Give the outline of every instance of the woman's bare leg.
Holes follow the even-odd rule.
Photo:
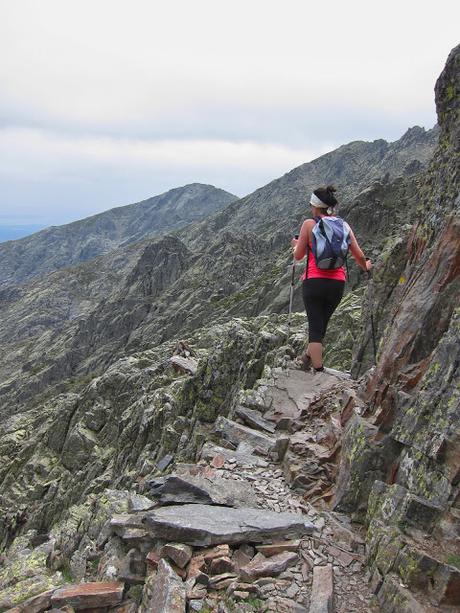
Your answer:
[[[323,348],[322,343],[316,342],[309,342],[307,349],[307,353],[310,357],[314,368],[319,368],[323,366]]]

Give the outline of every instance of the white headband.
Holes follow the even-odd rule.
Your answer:
[[[312,192],[310,199],[310,204],[317,207],[322,208],[329,208],[329,205],[326,204],[322,201],[313,193]]]

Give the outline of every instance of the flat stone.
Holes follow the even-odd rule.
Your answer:
[[[165,559],[161,559],[158,565],[158,570],[156,574],[149,577],[144,588],[144,593],[143,600],[139,609],[140,613],[154,612],[157,613],[184,613],[186,606],[186,590],[185,585],[169,564]]]
[[[240,575],[244,580],[249,581],[262,577],[271,576],[276,576],[298,561],[298,556],[295,552],[286,551],[267,558],[263,557],[263,559],[256,557],[247,565],[240,570]]]
[[[142,522],[143,516],[136,514],[115,514],[110,521],[110,526],[115,533],[122,538],[127,533],[132,529],[137,529],[141,530],[146,529]]]
[[[306,522],[301,515],[286,512],[280,513],[247,507],[236,508],[198,504],[170,506],[147,512],[144,518],[144,522],[152,537],[175,541],[197,546],[204,546],[222,543],[262,542],[266,540],[281,536],[297,536],[313,533],[313,526],[310,522]]]
[[[225,479],[216,474],[206,477],[199,475],[173,475],[151,480],[149,483],[151,494],[160,504],[193,504],[222,505],[239,507],[256,505],[256,497],[251,487],[246,483]]]
[[[329,546],[327,549],[329,555],[333,557],[335,563],[339,563],[342,566],[347,567],[354,561],[355,557],[345,552],[340,550],[333,546]]]
[[[316,566],[313,571],[313,581],[310,605],[310,613],[334,613],[334,593],[333,570],[332,565],[327,565],[325,566]]]
[[[192,556],[193,551],[191,547],[182,543],[166,543],[161,550],[161,556],[170,558],[179,568],[183,568],[187,565],[190,560]]]
[[[264,419],[258,411],[246,407],[240,406],[235,409],[235,415],[241,419],[245,424],[252,428],[256,428],[270,433],[274,433],[276,427],[274,423]]]
[[[138,512],[142,511],[149,510],[156,506],[157,503],[142,495],[136,494],[131,494],[128,500],[128,510],[131,512]]]
[[[250,445],[253,449],[257,449],[265,453],[269,453],[271,451],[275,451],[276,447],[276,439],[272,437],[221,416],[217,420],[215,426],[214,431],[227,441],[231,443],[238,448],[239,444],[244,442]]]
[[[51,597],[51,603],[53,607],[61,607],[66,605],[74,607],[76,609],[85,609],[114,606],[120,604],[122,600],[124,588],[124,584],[119,582],[92,582],[61,588],[55,591]]]
[[[170,357],[169,362],[173,367],[176,371],[192,375],[196,374],[198,362],[197,360],[191,357],[187,358],[177,355]]]
[[[300,539],[285,541],[280,541],[274,542],[270,544],[256,545],[256,550],[266,556],[269,556],[286,551],[290,551],[294,552],[297,551],[300,545]]]
[[[243,449],[232,450],[209,443],[204,443],[200,456],[204,460],[212,460],[217,455],[224,457],[227,462],[235,462],[241,465],[244,464],[248,466],[265,466],[267,465],[266,461],[259,457],[252,454],[252,446],[245,450]]]
[[[222,587],[227,587],[238,578],[236,574],[232,573],[224,573],[209,578],[209,586],[215,589],[222,589]]]

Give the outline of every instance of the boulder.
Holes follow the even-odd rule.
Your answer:
[[[198,504],[194,504],[170,506],[146,513],[143,520],[152,537],[167,540],[177,541],[195,546],[203,546],[222,543],[260,542],[278,537],[291,535],[312,534],[314,527],[310,522],[305,522],[303,516],[297,514],[284,512],[280,513],[254,508],[236,508]]]

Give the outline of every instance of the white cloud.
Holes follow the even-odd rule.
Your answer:
[[[410,125],[432,126],[435,122],[433,86],[451,48],[458,43],[459,5],[448,1],[389,0],[379,4],[356,0],[315,3],[303,0],[170,0],[166,3],[155,0],[2,0],[0,7],[0,118],[3,129],[0,138],[0,178],[3,182],[0,209],[13,206],[26,213],[32,205],[63,208],[62,198],[71,197],[53,192],[57,183],[73,182],[73,212],[78,209],[77,196],[96,207],[118,203],[100,194],[113,194],[112,183],[123,175],[129,202],[144,188],[151,193],[193,180],[221,181],[220,185],[234,192],[250,190],[331,147],[354,139],[397,138]],[[148,174],[156,180],[147,183]]]
[[[296,148],[277,144],[207,140],[165,140],[159,141],[87,136],[70,136],[38,130],[9,128],[0,131],[0,181],[3,187],[4,198],[0,203],[0,223],[18,223],[22,218],[13,204],[17,202],[29,221],[40,223],[63,223],[110,207],[142,199],[182,184],[196,181],[215,185],[242,196],[294,167],[333,149],[334,145],[325,143],[311,148]],[[15,195],[13,203],[11,194]]]
[[[213,170],[217,168],[223,169],[228,168],[229,172],[244,170],[248,173],[262,169],[274,173],[289,169],[312,159],[333,148],[332,144],[325,144],[311,148],[298,149],[276,144],[202,140],[168,140],[156,141],[87,136],[71,137],[30,129],[0,129],[0,158],[5,161],[0,168],[0,174],[4,176],[37,179],[53,179],[71,165],[78,164],[80,169],[107,166],[126,172],[133,169],[152,169],[156,170],[190,168],[202,171],[203,167]]]

